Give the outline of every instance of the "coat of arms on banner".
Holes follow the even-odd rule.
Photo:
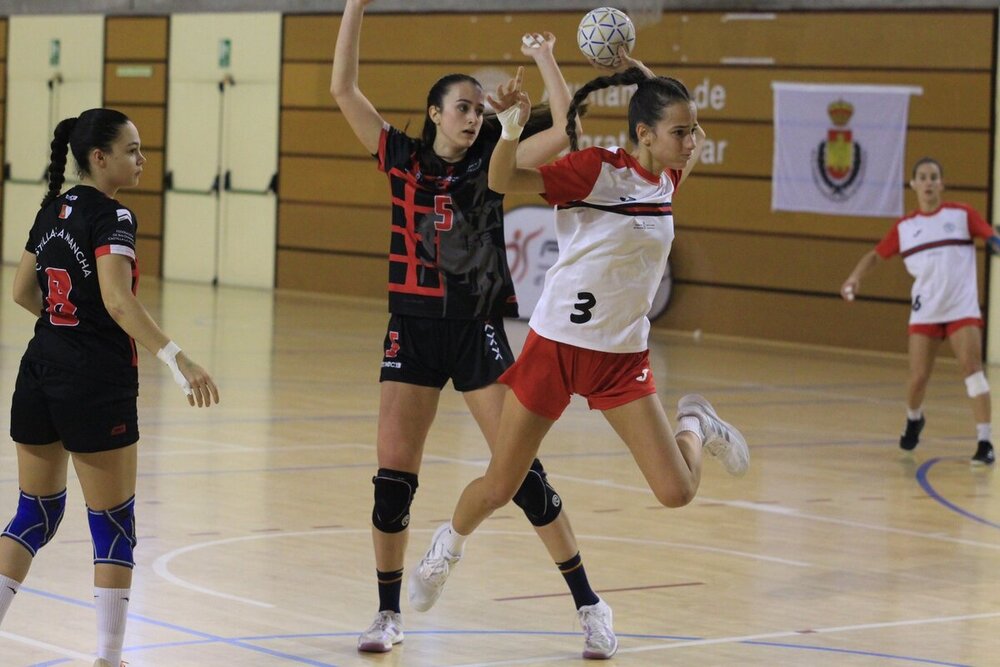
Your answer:
[[[866,155],[862,147],[854,138],[849,123],[854,111],[854,106],[843,99],[838,99],[827,106],[827,111],[833,126],[827,130],[826,140],[820,143],[812,153],[812,173],[817,186],[823,195],[834,201],[842,201],[851,197],[863,180]]]

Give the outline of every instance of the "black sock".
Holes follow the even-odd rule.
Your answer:
[[[389,572],[377,571],[377,578],[380,604],[379,611],[389,610],[398,613],[400,612],[400,597],[403,569]]]
[[[567,561],[557,564],[569,587],[577,609],[598,603],[599,598],[590,586],[580,554],[578,552],[574,557]]]

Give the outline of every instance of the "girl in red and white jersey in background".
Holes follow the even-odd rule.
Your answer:
[[[943,201],[943,169],[936,159],[925,157],[915,163],[910,184],[917,196],[918,209],[900,219],[874,249],[864,255],[842,286],[841,295],[851,301],[858,292],[861,280],[879,263],[897,254],[902,257],[908,272],[914,277],[909,324],[909,346],[910,374],[907,398],[907,422],[898,445],[905,450],[915,449],[925,422],[923,404],[926,389],[941,342],[947,337],[964,373],[967,392],[972,401],[977,434],[977,447],[972,459],[973,465],[990,465],[996,459],[992,448],[990,390],[982,365],[982,330],[984,326],[977,289],[975,238],[983,238],[996,251],[1000,251],[1000,238],[978,212],[964,204]]]
[[[591,81],[576,93],[567,115],[571,152],[556,162],[536,168],[517,167],[515,156],[521,129],[528,117],[529,100],[517,84],[502,92],[500,100],[491,100],[504,129],[489,169],[489,187],[498,192],[540,192],[556,209],[559,258],[546,275],[543,293],[531,317],[529,334],[520,356],[499,380],[513,389],[506,397],[497,440],[487,472],[465,488],[450,523],[441,526],[410,582],[410,596],[433,602],[439,596],[450,570],[462,554],[464,541],[484,519],[511,500],[550,428],[561,415],[574,393],[587,397],[591,409],[599,409],[630,450],[657,499],[665,506],[680,507],[693,500],[700,482],[703,448],[718,458],[730,473],[741,476],[750,464],[746,442],[737,429],[719,419],[711,405],[701,396],[686,395],[678,403],[678,432],[675,436],[656,391],[647,351],[648,313],[666,264],[673,236],[672,199],[697,160],[705,134],[697,122],[696,107],[684,86],[674,79],[657,76],[622,54],[630,69]],[[629,135],[636,148],[631,153],[620,147],[577,149],[575,119],[579,105],[596,89],[637,83],[629,108]],[[611,609],[598,609],[606,624],[580,617],[588,640],[584,658],[609,658],[617,648],[617,639],[606,643],[590,636],[595,627],[610,626]]]

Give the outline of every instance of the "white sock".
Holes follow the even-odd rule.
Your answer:
[[[980,441],[986,441],[991,442],[992,436],[991,423],[981,423],[976,425],[977,435],[977,439]]]
[[[98,642],[98,657],[108,661],[113,665],[119,665],[122,657],[122,648],[124,640],[128,604],[130,596],[130,589],[115,589],[94,587],[94,594],[97,616]]]
[[[1,623],[16,594],[20,586],[20,582],[0,574],[0,621]]]
[[[919,420],[923,415],[922,405],[917,408],[913,409],[907,408],[907,418],[910,420]]]
[[[469,536],[458,533],[449,522],[449,529],[443,536],[445,548],[448,552],[454,556],[461,556],[464,551],[464,545]]]
[[[677,435],[684,431],[690,431],[697,435],[702,442],[704,442],[704,434],[699,420],[693,416],[685,416],[680,418],[677,429]]]

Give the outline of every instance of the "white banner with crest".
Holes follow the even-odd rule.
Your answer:
[[[904,160],[909,98],[923,93],[920,87],[840,84],[805,84],[773,81],[774,101],[774,150],[772,184],[772,210],[810,212],[838,215],[900,217],[903,213],[903,184],[906,180]]]

